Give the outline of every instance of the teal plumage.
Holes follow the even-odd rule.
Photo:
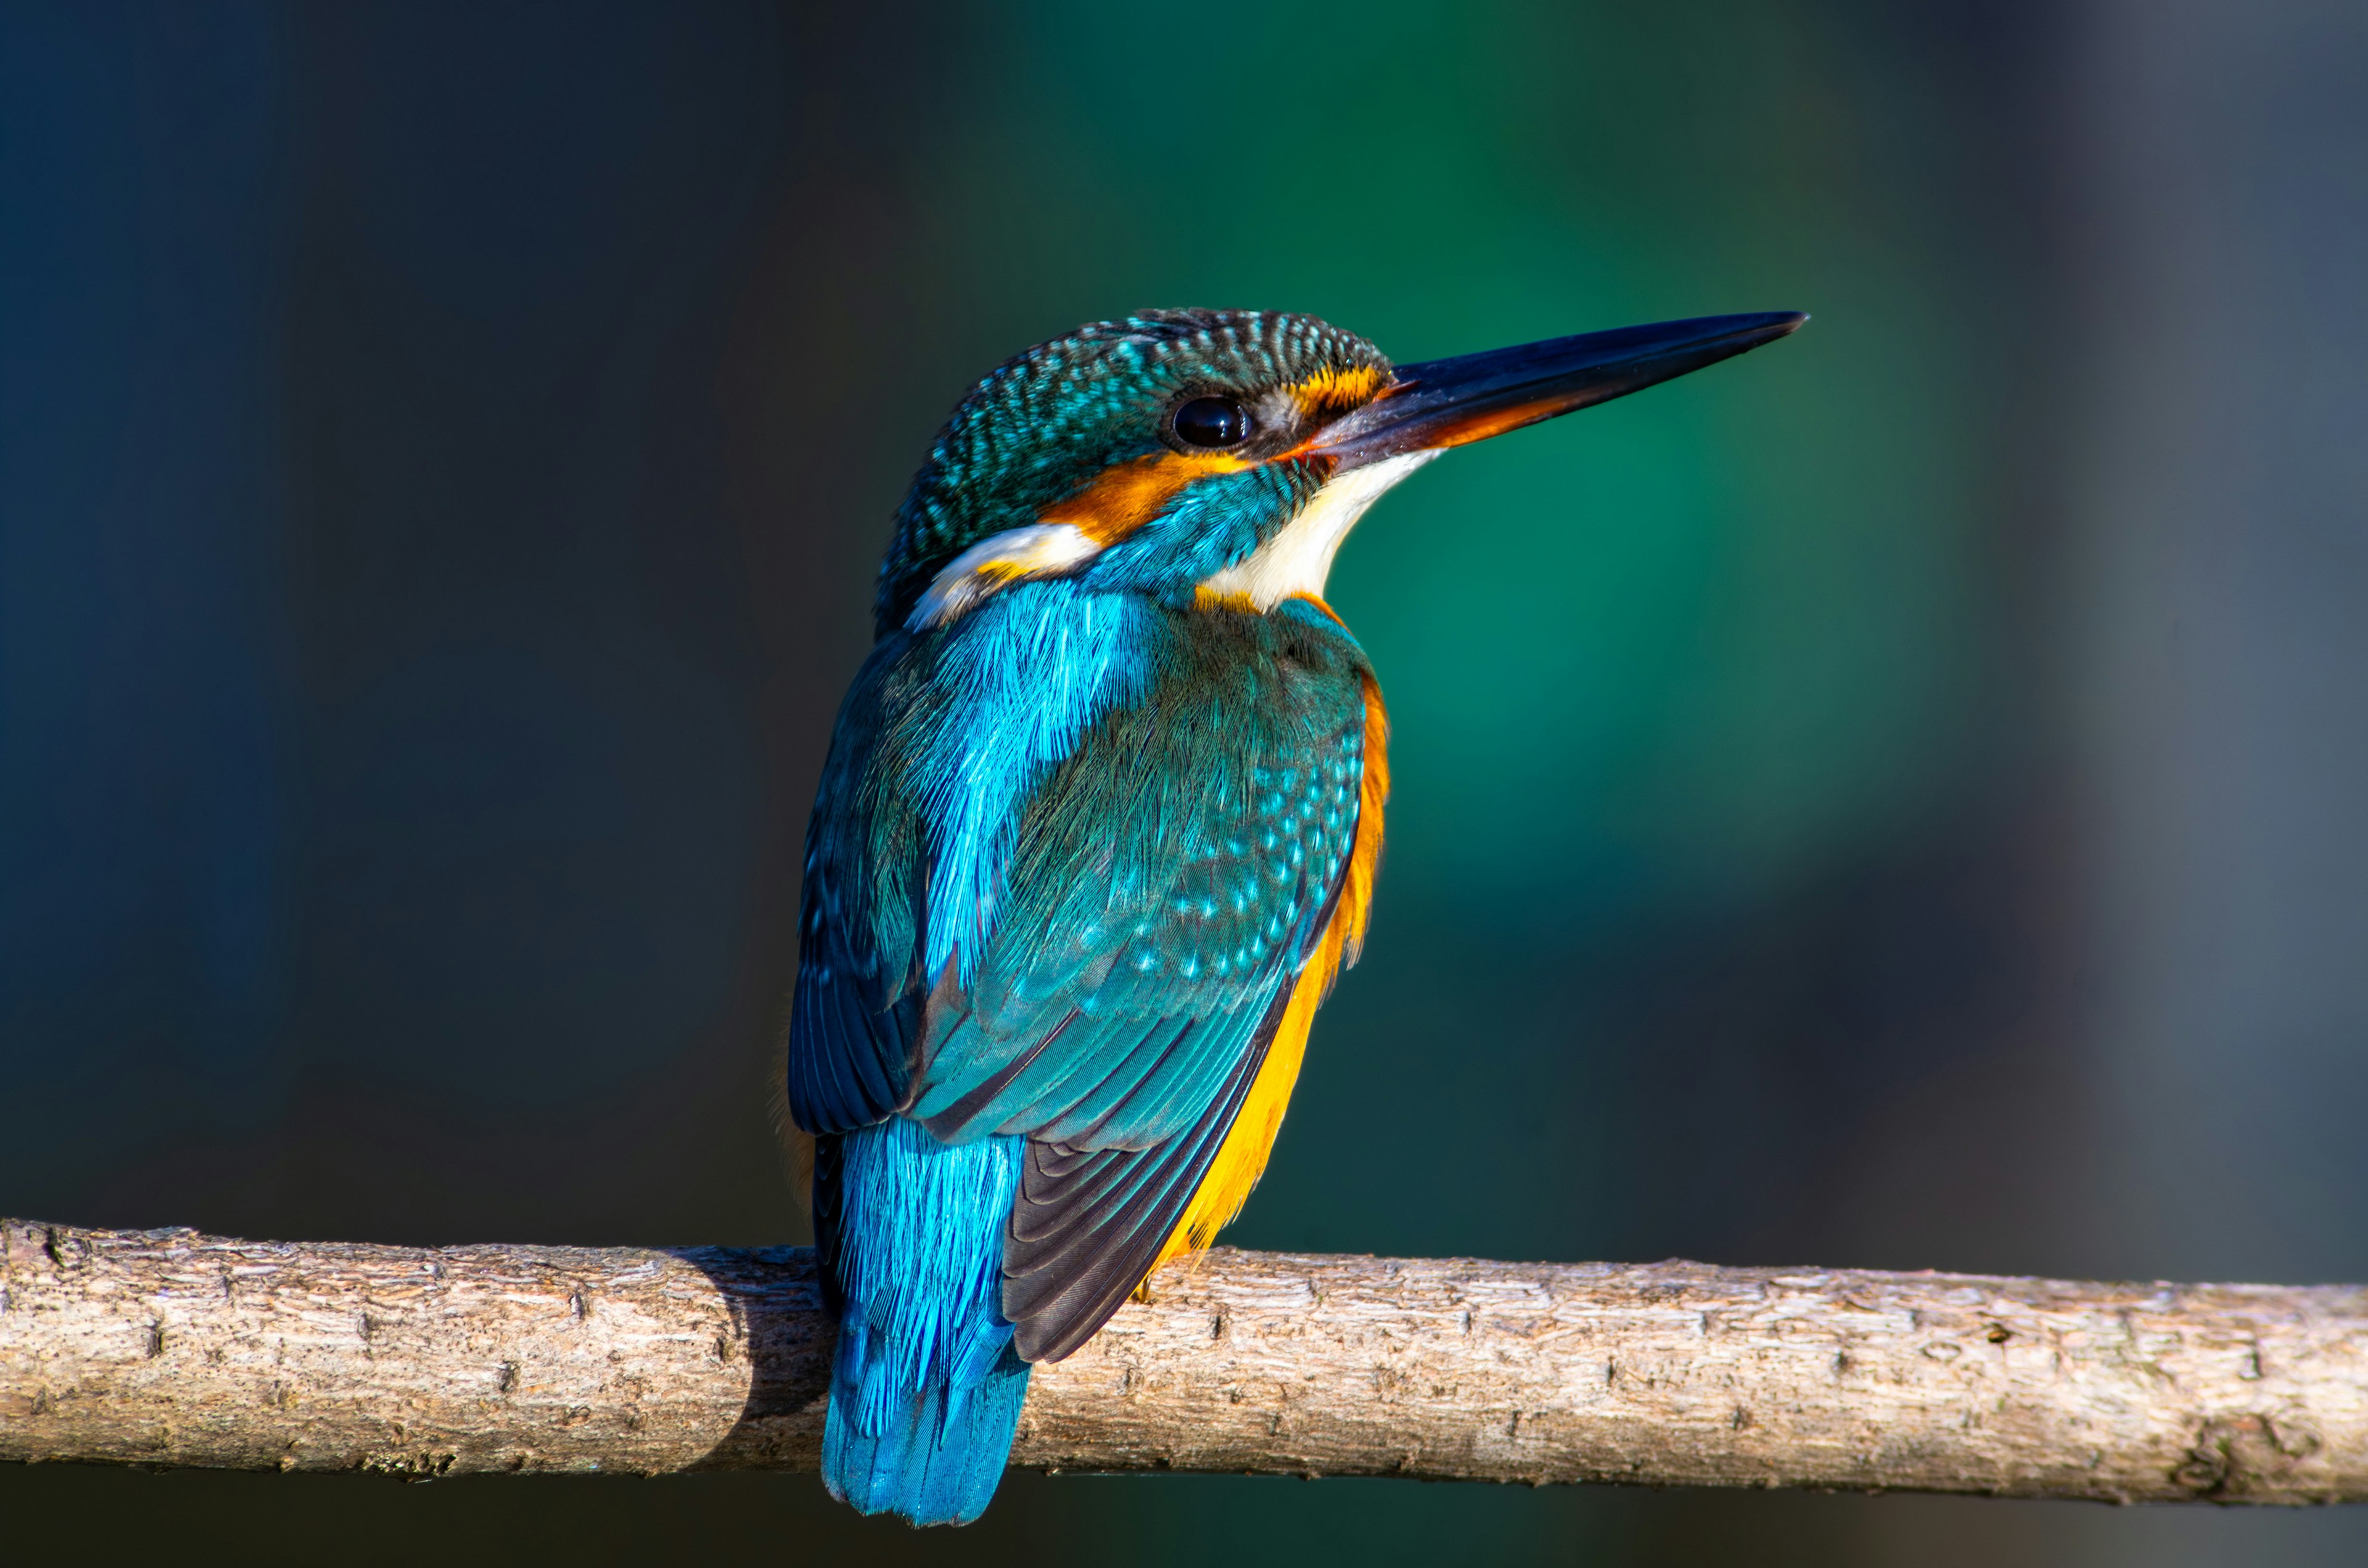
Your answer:
[[[1033,523],[1087,477],[1160,449],[1156,415],[1182,389],[1258,384],[1386,364],[1360,340],[1295,317],[1176,315],[1089,328],[996,371],[958,413],[915,486],[882,576],[883,639],[849,697],[814,821],[791,1059],[792,1112],[832,1147],[819,1168],[825,1260],[851,1333],[844,1348],[826,1471],[848,1500],[923,1519],[972,1517],[992,1491],[992,1471],[948,1490],[933,1481],[949,1452],[985,1442],[967,1426],[906,1451],[885,1437],[884,1385],[983,1391],[971,1415],[1008,1434],[1024,1379],[982,1353],[929,1363],[895,1352],[902,1297],[878,1283],[947,1247],[945,1209],[873,1179],[876,1170],[924,1162],[910,1129],[951,1149],[1012,1150],[1013,1199],[970,1233],[1001,1243],[962,1318],[904,1339],[999,1338],[1030,1361],[1062,1355],[1095,1330],[1141,1278],[1209,1164],[1259,1064],[1258,1037],[1325,913],[1352,835],[1363,727],[1362,657],[1343,631],[1315,612],[1214,618],[1183,608],[1198,581],[1254,549],[1294,512],[1309,483],[1264,467],[1224,476],[1110,551],[1109,581],[1062,579],[1013,586],[942,631],[900,626],[928,577],[980,538]],[[904,1487],[878,1480],[904,1462],[927,1480]],[[1292,815],[1319,778],[1322,817]]]
[[[994,737],[968,744],[995,765],[963,789],[936,788],[955,713],[985,707],[947,668],[981,642],[1003,664],[1009,620],[1066,624],[1087,619],[1067,583],[1016,588],[936,644],[886,649],[889,678],[859,683],[860,758],[835,759],[817,822],[871,821],[868,864],[839,858],[826,837],[808,875],[820,910],[847,878],[892,930],[870,953],[896,952],[909,1019],[894,1030],[852,1030],[817,1015],[844,986],[836,965],[812,964],[797,998],[801,1121],[842,1134],[817,1184],[831,1192],[823,1248],[848,1321],[866,1328],[843,1344],[832,1432],[881,1427],[879,1418],[839,1419],[852,1392],[861,1413],[882,1409],[882,1386],[985,1392],[1006,1448],[1025,1374],[1017,1358],[1056,1358],[1091,1334],[1142,1278],[1197,1185],[1260,1063],[1260,1031],[1327,912],[1353,834],[1363,731],[1362,656],[1344,632],[1311,610],[1269,617],[1133,608],[1124,617],[1128,654],[1081,684],[1099,722],[1048,764],[1041,712],[1002,755]],[[916,1001],[929,940],[903,901],[932,841],[946,865],[968,849],[1003,872],[949,896],[967,941],[940,960],[952,983]],[[974,1258],[963,1290],[883,1288],[911,1258],[936,1269],[949,1255]],[[850,1501],[944,1517],[931,1494],[842,1483]],[[918,1334],[904,1323],[916,1296],[962,1311]],[[978,826],[1033,768],[1042,771],[1005,827]],[[953,1494],[951,1517],[975,1512],[992,1488]],[[831,1128],[893,1104],[900,1114],[856,1129]],[[968,1428],[928,1457],[980,1443]],[[964,1346],[922,1361],[915,1343]],[[877,1173],[928,1171],[899,1189]],[[862,1474],[881,1473],[878,1447],[863,1450]],[[811,942],[841,928],[825,913]],[[993,1241],[991,1256],[958,1244]]]
[[[1381,708],[1366,655],[1318,597],[1332,549],[1369,502],[1435,449],[1576,405],[1606,371],[1565,339],[1545,370],[1469,360],[1397,370],[1366,342],[1305,316],[1173,311],[1096,324],[1016,358],[980,382],[948,423],[901,510],[878,590],[879,640],[844,703],[810,825],[787,1083],[794,1122],[816,1139],[814,1207],[825,1294],[841,1326],[824,1446],[825,1482],[848,1502],[924,1523],[968,1521],[987,1505],[1009,1447],[1032,1362],[1061,1358],[1092,1335],[1166,1253],[1204,1242],[1258,1176],[1321,991],[1357,947],[1379,840]],[[1732,352],[1740,320],[1766,337],[1769,318],[1725,318],[1724,336],[1692,327],[1697,363]],[[1612,395],[1652,380],[1624,341]]]
[[[881,572],[876,608],[882,635],[901,624],[935,572],[967,548],[999,532],[1028,527],[1093,478],[1121,463],[1162,450],[1162,419],[1176,403],[1203,391],[1275,390],[1322,376],[1389,371],[1389,360],[1362,338],[1308,316],[1261,312],[1153,311],[1113,322],[1094,323],[1014,357],[977,382],[940,432],[897,512],[894,535]],[[1279,527],[1290,511],[1255,495],[1216,522],[1246,523],[1253,535]],[[1201,528],[1178,525],[1145,536],[1144,546],[1201,548]],[[1188,596],[1196,578],[1188,570],[1173,579]],[[1243,554],[1258,540],[1232,543]]]

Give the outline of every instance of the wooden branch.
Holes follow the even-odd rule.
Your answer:
[[[1042,1468],[1406,1475],[1436,1479],[1903,1489],[2093,1499],[2295,1503],[2368,1499],[2368,1288],[2098,1284],[1925,1273],[1723,1268],[1687,1263],[1558,1266],[1219,1252],[1159,1274],[1151,1303],[1129,1306],[1081,1353],[1035,1373],[1013,1462]],[[831,1332],[818,1312],[811,1255],[803,1249],[658,1251],[488,1245],[438,1249],[229,1241],[184,1231],[119,1233],[0,1221],[0,1459],[402,1472],[812,1468],[818,1450]]]

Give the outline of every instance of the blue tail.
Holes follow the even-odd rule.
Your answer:
[[[1005,1468],[1030,1375],[999,1310],[1003,1230],[1016,1193],[1024,1142],[1018,1137],[992,1137],[962,1145],[943,1145],[915,1122],[898,1117],[843,1136],[835,1269],[843,1308],[822,1457],[823,1478],[831,1494],[865,1513],[894,1512],[918,1525],[971,1522],[986,1508]]]

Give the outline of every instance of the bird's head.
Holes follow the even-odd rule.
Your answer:
[[[1610,399],[1739,353],[1792,332],[1806,318],[1792,312],[1707,318],[1570,337],[1397,368],[1368,341],[1304,314],[1189,310],[1151,312],[1087,326],[1018,356],[980,381],[949,419],[899,510],[895,538],[881,572],[880,630],[947,626],[1008,585],[1053,576],[1148,595],[1172,605],[1235,605],[1265,609],[1293,595],[1319,596],[1338,543],[1373,500],[1440,451]]]

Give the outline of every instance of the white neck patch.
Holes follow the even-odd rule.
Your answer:
[[[1379,497],[1440,453],[1435,449],[1403,454],[1353,469],[1325,485],[1298,515],[1249,557],[1212,575],[1200,585],[1224,597],[1246,597],[1262,613],[1288,598],[1304,596],[1321,597],[1334,557],[1349,532]]]
[[[1035,524],[996,533],[971,547],[939,571],[907,619],[907,627],[915,631],[950,624],[1002,586],[1034,576],[1055,575],[1071,570],[1099,554],[1102,547],[1076,528],[1066,524]]]

